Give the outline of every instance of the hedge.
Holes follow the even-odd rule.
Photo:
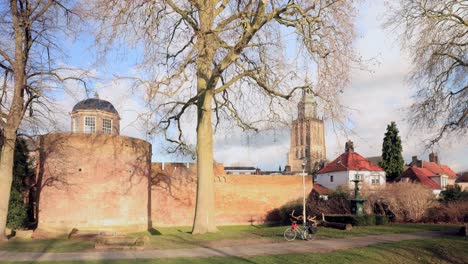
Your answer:
[[[361,216],[351,215],[326,215],[325,218],[326,221],[346,224],[350,224],[354,226],[380,225],[387,224],[388,222],[388,217],[384,215],[365,215]]]

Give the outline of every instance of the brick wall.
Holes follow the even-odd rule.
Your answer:
[[[226,175],[222,164],[215,164],[215,204],[217,225],[262,223],[265,221],[277,219],[267,219],[268,214],[288,202],[302,197],[302,176],[288,176],[280,175],[276,176],[264,175]],[[192,163],[152,163],[152,172],[151,213],[154,226],[183,226],[192,225],[195,210],[196,194],[196,164]],[[311,189],[311,177],[306,177],[307,194]]]

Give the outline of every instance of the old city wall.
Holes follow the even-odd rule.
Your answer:
[[[38,168],[37,183],[38,187],[37,212],[39,230],[68,231],[74,228],[104,230],[108,229],[137,230],[146,230],[148,226],[149,210],[148,203],[151,150],[151,145],[145,141],[128,137],[98,134],[50,134],[42,136],[40,140],[41,149],[38,162]]]
[[[273,221],[278,220],[269,218],[270,213],[274,210],[291,201],[302,197],[302,177],[298,176],[273,175],[226,175],[222,164],[215,164],[215,193],[216,225],[223,225],[263,223],[267,221]],[[192,225],[194,216],[196,199],[196,163],[152,163],[151,213],[154,226],[183,226]],[[306,177],[307,194],[311,191],[312,186],[310,177]]]

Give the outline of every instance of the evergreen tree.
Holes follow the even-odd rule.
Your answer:
[[[25,140],[21,138],[17,138],[14,157],[13,180],[10,197],[9,204],[7,219],[7,225],[9,228],[16,229],[20,228],[25,227],[28,221],[28,205],[24,201],[24,194],[26,190],[25,179],[30,175],[31,171],[28,160],[28,152]]]
[[[378,164],[385,170],[386,174],[387,181],[393,181],[402,174],[403,170],[404,161],[402,155],[402,148],[401,141],[397,127],[395,122],[392,121],[387,127],[387,131],[383,140],[382,151],[382,161]]]

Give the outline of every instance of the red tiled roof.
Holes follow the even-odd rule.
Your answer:
[[[327,164],[324,168],[320,169],[317,173],[323,173],[339,171],[347,171],[351,170],[360,171],[385,171],[381,167],[371,162],[355,152],[345,152],[333,161]]]
[[[314,191],[321,195],[327,195],[331,193],[331,192],[332,191],[327,188],[319,184],[315,183],[313,185],[313,191]]]
[[[445,175],[449,176],[451,178],[455,178],[457,177],[456,173],[451,170],[448,166],[444,165],[438,165],[437,163],[433,162],[427,162],[423,161],[422,163],[422,167],[429,170],[434,174]]]
[[[416,180],[420,182],[428,187],[432,189],[436,189],[441,190],[441,188],[439,184],[434,181],[429,177],[434,176],[435,176],[435,173],[431,172],[429,169],[416,167],[415,166],[411,166],[405,171],[403,173],[400,178],[409,178],[413,180]]]

